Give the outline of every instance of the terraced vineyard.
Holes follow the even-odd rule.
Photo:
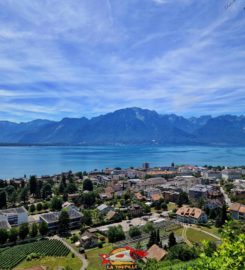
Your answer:
[[[43,240],[37,242],[20,245],[10,248],[9,248],[5,250],[0,253],[0,269],[3,270],[8,270],[12,269],[16,266],[30,254],[33,253],[40,253],[44,255],[42,256],[52,256],[59,257],[66,256],[69,254],[69,250],[61,241],[57,240]]]

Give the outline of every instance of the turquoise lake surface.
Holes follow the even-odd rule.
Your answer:
[[[0,149],[0,179],[5,179],[15,177],[21,177],[25,175],[30,175],[34,174],[39,176],[58,173],[70,170],[74,171],[80,171],[98,169],[102,169],[108,167],[122,167],[124,168],[132,166],[137,167],[141,166],[143,162],[148,162],[153,166],[161,166],[170,165],[172,161],[176,164],[184,164],[203,165],[207,164],[214,165],[234,166],[245,165],[245,147],[218,147],[196,146],[46,146],[2,146]]]

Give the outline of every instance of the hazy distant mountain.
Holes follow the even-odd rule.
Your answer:
[[[23,123],[14,123],[6,121],[0,121],[0,143],[5,144],[9,143],[22,144],[77,144],[81,145],[120,144],[144,144],[175,145],[179,144],[220,145],[245,145],[245,116],[237,116],[227,115],[216,117],[206,116],[187,118],[173,114],[161,115],[154,111],[137,108],[126,108],[90,119],[84,118],[65,118],[60,121],[39,120]]]

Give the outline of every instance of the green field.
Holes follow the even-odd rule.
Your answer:
[[[0,253],[0,268],[1,270],[8,269],[12,269],[16,266],[21,262],[26,259],[27,256],[32,253],[38,253],[43,255],[44,256],[48,256],[61,257],[66,256],[68,255],[70,251],[69,250],[61,241],[57,240],[41,240],[43,241],[39,241],[31,243],[19,245],[7,249]]]
[[[89,266],[88,266],[87,270],[104,270],[105,268],[105,266],[101,264],[101,260],[99,255],[104,253],[106,254],[110,253],[113,249],[112,245],[110,244],[106,244],[108,245],[104,245],[104,247],[100,249],[98,248],[92,249],[88,251],[86,251],[87,258],[89,262]]]
[[[186,234],[187,237],[189,241],[193,243],[193,244],[196,243],[201,243],[203,240],[212,241],[216,242],[217,240],[217,239],[203,232],[190,228],[188,228]]]
[[[176,209],[177,209],[177,205],[175,203],[171,202],[169,202],[168,205],[168,211],[170,211]]]
[[[161,269],[162,270],[176,270],[187,269],[183,267],[190,267],[194,265],[195,265],[196,261],[197,260],[187,261],[189,262],[184,262],[177,260],[171,260],[173,261],[167,260],[163,260],[165,261],[160,262],[158,266],[159,268],[159,270]]]
[[[196,226],[199,228],[204,231],[206,231],[215,235],[219,237],[220,237],[221,234],[219,230],[221,229],[217,228],[214,226],[209,227],[205,226]]]
[[[72,258],[71,253],[66,257],[43,257],[43,258],[30,261],[27,261],[25,260],[16,267],[15,270],[19,270],[32,267],[41,265],[42,266],[46,266],[47,268],[47,270],[55,270],[59,267],[63,267],[62,268],[69,266],[69,267],[74,270],[78,270],[82,267],[82,263],[81,260],[76,257],[74,258]]]

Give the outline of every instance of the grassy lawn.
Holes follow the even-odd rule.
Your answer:
[[[177,209],[177,205],[175,203],[169,202],[168,205],[168,211],[170,211],[176,209]]]
[[[15,270],[17,270],[34,267],[35,266],[44,266],[48,267],[47,270],[56,270],[58,266],[59,267],[64,267],[68,266],[72,268],[71,269],[75,270],[79,270],[82,266],[82,263],[80,259],[76,257],[74,258],[72,258],[71,253],[66,257],[43,257],[43,258],[30,261],[27,261],[25,260],[16,267]]]
[[[98,248],[92,249],[88,251],[86,251],[87,258],[89,262],[88,270],[95,270],[99,269],[104,270],[105,268],[105,266],[101,264],[101,260],[99,255],[104,253],[106,254],[110,253],[113,249],[112,245],[111,244],[107,244],[106,246],[105,244],[103,248]]]
[[[220,235],[219,228],[217,228],[214,226],[209,227],[203,226],[197,226],[204,231],[206,231],[215,235],[219,237],[220,237],[221,233]]]
[[[199,243],[204,240],[211,241],[215,241],[215,242],[218,240],[209,235],[204,233],[204,232],[199,231],[191,228],[188,228],[186,234],[187,237],[190,242],[195,243]]]
[[[165,260],[159,264],[159,269],[164,270],[169,270],[171,267],[171,270],[179,270],[183,268],[181,267],[185,267],[189,266],[190,267],[195,264],[196,260],[192,260],[187,262],[183,262],[178,260]]]
[[[178,228],[180,229],[173,230],[173,233],[177,236],[182,236],[182,234],[183,228]]]

